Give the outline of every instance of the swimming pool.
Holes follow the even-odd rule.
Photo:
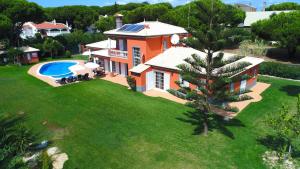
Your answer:
[[[46,76],[49,76],[53,78],[60,78],[67,77],[75,75],[75,72],[73,72],[68,68],[79,63],[72,61],[62,61],[60,62],[53,62],[47,63],[41,66],[39,70],[39,74]]]

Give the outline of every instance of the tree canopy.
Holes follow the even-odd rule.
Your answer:
[[[266,8],[266,11],[272,11],[287,10],[300,10],[300,5],[299,3],[289,2],[283,2],[285,3],[274,4]]]
[[[11,31],[13,27],[13,25],[11,19],[6,16],[2,14],[0,14],[0,39],[8,38],[10,33],[11,33]]]
[[[281,47],[283,47],[287,49],[290,57],[294,56],[296,52],[297,46],[299,46],[300,44],[300,11],[294,11],[296,12],[282,13],[273,16],[269,19],[259,21],[253,24],[251,27],[252,32],[262,39],[281,42],[280,43]]]
[[[92,24],[98,19],[98,15],[99,15],[93,8],[86,6],[65,6],[61,7],[51,8],[46,8],[45,10],[48,17],[48,20],[54,20],[54,18],[57,22],[64,23],[67,21],[74,29],[86,30],[86,28]]]
[[[150,21],[154,21],[158,19],[163,15],[167,13],[168,11],[172,9],[172,5],[169,3],[160,3],[156,4],[152,4],[139,7],[131,11],[123,11],[124,16],[124,21],[127,23],[134,23],[141,22],[145,20]]]
[[[97,29],[101,32],[102,32],[116,28],[115,27],[115,18],[113,16],[110,16],[106,17],[100,17],[98,21],[95,22],[95,25]]]
[[[189,27],[196,28],[203,24],[207,24],[200,19],[199,18],[199,11],[197,5],[198,2],[201,2],[201,0],[197,0],[188,4],[174,8],[173,10],[169,10],[166,14],[160,17],[160,20],[164,22],[184,27]],[[235,26],[243,22],[245,17],[245,13],[241,10],[231,5],[229,5],[219,2],[221,1],[216,1],[215,6],[217,6],[219,10],[219,15],[221,15],[224,22],[224,24],[229,25]]]
[[[40,22],[44,20],[45,19],[44,14],[42,7],[38,6],[36,3],[28,2],[25,0],[12,0],[14,1],[8,0],[0,0],[0,7],[1,15],[5,15],[7,17],[5,22],[7,23],[9,22],[7,18],[9,18],[10,19],[12,24],[13,24],[12,33],[10,37],[11,41],[17,45],[18,39],[20,38],[19,36],[21,32],[22,26],[24,23],[29,21],[36,22]],[[3,22],[4,17],[0,18]]]

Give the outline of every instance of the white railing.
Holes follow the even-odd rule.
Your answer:
[[[46,32],[47,36],[53,36],[51,37],[57,36],[62,34],[66,34],[71,32],[65,31],[49,31],[51,32]]]
[[[126,59],[128,58],[128,52],[126,51],[116,50],[114,49],[110,49],[109,52],[109,56],[121,58]]]

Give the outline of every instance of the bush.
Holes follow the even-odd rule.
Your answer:
[[[264,41],[260,41],[256,40],[257,41],[253,42],[249,40],[245,40],[240,43],[240,48],[239,46],[242,55],[250,55],[261,56],[265,56],[270,48]]]
[[[287,78],[293,79],[300,80],[300,66],[294,65],[290,65],[281,63],[269,62],[265,62],[260,65],[259,73],[265,75],[269,75],[278,77]]]
[[[130,88],[134,91],[136,91],[136,81],[133,77],[129,76],[127,78],[127,82]]]
[[[67,58],[71,58],[72,55],[70,51],[68,49],[65,53],[65,57]]]
[[[173,89],[169,89],[168,92],[173,95],[179,98],[186,100],[187,98],[186,99],[186,94],[184,93]]]

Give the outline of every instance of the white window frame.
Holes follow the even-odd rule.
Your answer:
[[[132,48],[133,62],[133,66],[136,66],[142,63],[141,53],[141,49],[138,47],[134,47]],[[138,49],[139,51],[139,53],[136,53],[135,50]],[[139,54],[139,57],[135,56],[138,54]]]
[[[163,90],[164,90],[165,86],[164,88],[164,82],[165,84],[164,79],[164,75],[165,77],[164,72],[158,71],[154,71],[155,84],[155,88],[157,88]],[[160,74],[161,75],[160,79],[156,78],[159,77],[156,75]]]
[[[168,44],[166,39],[164,40],[163,41],[163,51],[167,50],[168,48]]]

